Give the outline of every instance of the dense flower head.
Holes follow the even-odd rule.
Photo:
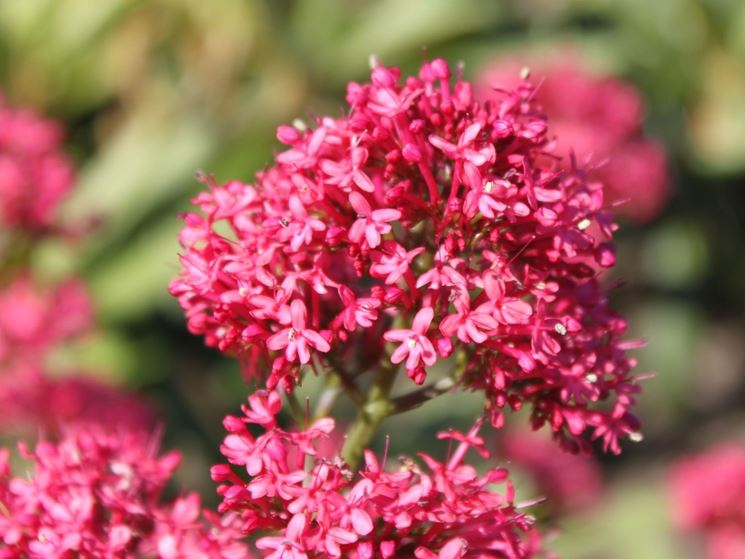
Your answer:
[[[599,465],[593,457],[588,455],[569,453],[558,447],[545,436],[522,429],[510,429],[505,434],[499,445],[501,455],[514,467],[527,475],[534,484],[540,497],[545,497],[548,508],[555,513],[573,513],[585,511],[599,501],[603,488],[603,481]]]
[[[478,435],[478,424],[467,434],[453,432],[441,433],[439,438],[452,439],[454,449],[446,461],[441,462],[423,453],[418,453],[422,464],[407,458],[400,458],[400,467],[389,472],[371,451],[365,452],[365,465],[358,473],[352,472],[340,458],[324,458],[318,455],[317,445],[335,429],[331,418],[321,419],[299,431],[285,431],[276,422],[281,402],[276,392],[258,391],[250,396],[241,417],[227,417],[225,423],[228,433],[221,450],[231,465],[224,464],[213,467],[212,478],[221,484],[218,491],[223,499],[220,509],[223,513],[238,512],[245,533],[258,537],[255,544],[265,557],[274,559],[377,558],[458,559],[462,558],[513,559],[538,556],[540,545],[539,536],[532,527],[533,519],[519,511],[513,501],[513,490],[504,469],[492,468],[482,475],[465,462],[466,452],[472,448],[485,455],[484,442]],[[248,425],[261,427],[257,435]],[[503,493],[496,490],[497,485],[504,485]]]
[[[0,557],[5,558],[124,558],[156,557],[160,559],[191,557],[198,559],[239,559],[249,557],[248,550],[239,540],[239,531],[232,517],[218,518],[207,513],[201,517],[199,499],[196,494],[188,494],[169,502],[161,500],[161,493],[181,460],[177,452],[157,457],[157,443],[142,436],[121,431],[89,428],[71,431],[58,443],[39,442],[33,451],[21,445],[21,452],[34,465],[31,472],[13,477],[8,463],[9,451],[0,449]]]
[[[418,383],[426,382],[428,368],[454,354],[467,367],[453,374],[462,386],[487,393],[487,409],[494,425],[502,425],[504,408],[533,405],[535,427],[547,423],[567,447],[581,446],[588,431],[612,451],[619,452],[618,438],[637,432],[637,421],[629,411],[637,386],[629,373],[635,361],[626,355],[625,323],[610,307],[596,276],[616,259],[610,239],[615,226],[605,210],[602,184],[588,179],[583,170],[551,153],[547,121],[533,100],[537,90],[527,81],[482,103],[475,100],[470,83],[452,75],[447,63],[440,59],[424,63],[418,75],[402,79],[398,69],[375,65],[369,83],[350,83],[347,90],[348,114],[340,118],[319,117],[313,125],[281,126],[276,136],[288,148],[275,156],[275,164],[259,173],[253,185],[232,181],[221,185],[203,175],[208,189],[193,200],[199,211],[184,215],[182,273],[170,286],[185,311],[191,332],[205,336],[208,345],[241,355],[248,374],[289,390],[299,381],[302,364],[321,370],[343,363],[352,378],[381,360],[404,364],[408,376]]]
[[[92,317],[91,303],[85,287],[77,280],[68,280],[52,287],[39,285],[29,274],[20,274],[0,291],[0,370],[10,363],[23,362],[38,362],[50,348],[83,332],[91,325]]]
[[[0,95],[0,223],[3,227],[38,232],[45,230],[51,225],[58,204],[71,188],[74,180],[73,168],[68,158],[60,149],[63,131],[57,123],[42,118],[29,109],[16,109],[9,106]]]
[[[541,83],[535,95],[549,117],[558,144],[556,153],[568,159],[572,153],[582,162],[590,163],[593,168],[590,174],[605,184],[606,205],[615,204],[617,212],[637,222],[647,222],[655,218],[664,208],[670,193],[670,183],[665,152],[660,143],[644,135],[642,129],[644,107],[642,98],[631,85],[611,76],[595,76],[588,71],[576,55],[563,51],[561,55],[538,59],[525,56],[523,62]],[[518,83],[521,66],[514,56],[507,60],[495,60],[486,65],[478,75],[476,88],[477,96],[482,99],[493,97],[495,87],[511,87]]]
[[[745,445],[728,441],[698,455],[682,459],[673,465],[670,472],[671,509],[679,528],[687,534],[696,534],[704,537],[707,551],[706,556],[710,559],[737,559],[745,556]]]

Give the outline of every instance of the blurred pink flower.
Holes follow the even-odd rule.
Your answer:
[[[0,409],[4,410],[0,417],[0,432],[33,435],[43,433],[48,437],[55,437],[72,425],[95,425],[102,428],[119,429],[129,432],[149,433],[154,431],[159,423],[157,414],[147,401],[138,396],[109,385],[90,376],[76,375],[61,377],[50,377],[31,367],[18,367],[11,371],[5,371],[0,377]]]
[[[0,96],[0,224],[5,228],[18,228],[36,232],[43,231],[51,225],[55,210],[61,200],[72,187],[74,176],[73,169],[68,158],[60,149],[62,130],[57,123],[43,119],[29,109],[12,109]]]
[[[534,483],[541,497],[545,497],[551,510],[561,513],[576,513],[590,508],[597,503],[602,494],[603,484],[600,468],[596,461],[589,455],[567,453],[547,438],[539,434],[525,430],[511,430],[506,433],[500,444],[501,454],[508,462],[527,474]]]
[[[573,152],[581,166],[591,162],[590,176],[605,183],[606,206],[614,205],[615,211],[639,223],[651,221],[663,210],[670,193],[670,181],[664,147],[658,142],[645,136],[642,129],[644,113],[642,98],[632,86],[614,77],[593,75],[573,53],[564,51],[561,55],[540,59],[526,55],[496,60],[488,63],[480,72],[476,82],[476,95],[483,100],[495,98],[494,88],[510,89],[520,82],[520,71],[523,66],[529,67],[534,78],[540,85],[537,89],[537,101],[547,113],[557,144],[557,153],[566,159]]]
[[[704,538],[708,559],[740,559],[745,556],[745,445],[735,442],[725,442],[698,455],[678,460],[671,468],[669,474],[669,487],[672,500],[671,512],[679,528],[687,534],[695,534]]]
[[[13,362],[38,363],[53,346],[80,334],[91,326],[92,318],[91,303],[85,288],[78,280],[69,280],[53,287],[44,287],[37,285],[29,275],[20,275],[0,292],[0,374],[3,363]]]

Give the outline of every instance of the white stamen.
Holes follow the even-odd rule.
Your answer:
[[[577,228],[581,231],[583,231],[587,229],[591,224],[591,220],[587,218],[585,218],[578,223]]]
[[[567,331],[567,328],[561,323],[557,323],[554,328],[557,333],[562,336],[566,335]]]
[[[633,442],[638,443],[643,441],[644,440],[644,436],[639,432],[633,432],[629,434],[629,439]]]
[[[586,380],[592,383],[593,383],[597,382],[598,378],[598,376],[594,373],[590,373],[586,375]]]
[[[307,126],[305,122],[303,120],[299,118],[295,118],[292,122],[292,126],[298,130],[302,132],[306,131],[308,127]]]

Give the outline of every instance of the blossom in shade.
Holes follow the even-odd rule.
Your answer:
[[[697,455],[681,459],[672,466],[669,473],[669,485],[672,515],[678,527],[687,535],[695,535],[704,541],[707,559],[734,559],[743,557],[745,553],[745,445],[735,442],[725,442]]]
[[[453,74],[443,59],[423,63],[418,75],[402,78],[399,69],[375,65],[368,82],[348,84],[346,117],[320,117],[306,126],[280,127],[276,136],[287,148],[248,185],[233,180],[223,185],[201,175],[207,189],[194,199],[195,211],[187,214],[181,236],[181,271],[169,288],[184,309],[190,332],[204,336],[207,344],[240,356],[246,375],[290,391],[302,378],[305,363],[322,372],[344,362],[349,378],[379,369],[380,362],[402,363],[410,379],[426,383],[429,368],[453,353],[466,368],[456,374],[460,387],[486,393],[486,410],[494,426],[501,426],[505,409],[531,406],[534,427],[547,425],[566,448],[577,449],[595,437],[609,451],[620,452],[619,439],[638,433],[639,425],[631,410],[639,387],[631,372],[635,362],[626,352],[639,344],[624,340],[627,322],[612,309],[597,272],[614,264],[612,237],[615,228],[600,180],[570,158],[558,157],[549,124],[535,99],[537,89],[526,80],[479,101],[470,83]],[[385,341],[401,342],[392,354]]]
[[[495,60],[487,64],[480,72],[476,82],[476,93],[482,100],[494,96],[494,88],[510,88],[519,83],[521,66],[527,66],[541,84],[536,93],[537,100],[548,115],[558,143],[557,153],[568,160],[572,153],[581,163],[590,163],[590,175],[605,184],[606,204],[615,206],[617,212],[639,223],[651,221],[663,210],[670,194],[670,181],[665,151],[659,142],[644,135],[642,128],[644,113],[643,99],[632,86],[615,77],[593,75],[575,54],[565,51],[561,55],[539,59],[524,54],[521,65],[519,54],[507,60]]]
[[[0,449],[0,500],[3,510],[0,516],[0,558],[119,557],[123,558],[156,557],[164,559],[191,557],[198,559],[239,559],[251,557],[241,540],[234,515],[219,518],[213,513],[201,513],[197,494],[187,494],[169,502],[162,498],[163,489],[181,460],[178,452],[157,456],[157,442],[141,435],[121,431],[86,428],[68,431],[59,443],[39,442],[33,450],[20,446],[21,454],[33,464],[32,473],[14,477],[9,466],[9,451]]]
[[[52,224],[55,210],[62,199],[71,189],[74,178],[73,168],[68,158],[60,149],[62,130],[58,124],[42,118],[29,109],[23,108],[17,109],[10,106],[0,97],[0,223],[5,228],[42,232]]]
[[[501,455],[514,467],[527,474],[536,486],[539,496],[546,498],[547,506],[553,511],[561,514],[582,512],[590,508],[598,502],[602,494],[603,488],[602,474],[599,465],[592,456],[569,453],[558,447],[547,438],[538,434],[521,429],[507,431],[500,444]]]
[[[479,423],[467,434],[443,433],[440,438],[454,438],[454,449],[447,461],[441,462],[423,453],[418,454],[422,464],[402,457],[400,467],[391,471],[370,451],[365,452],[365,466],[358,472],[351,472],[340,458],[321,458],[315,449],[334,429],[333,419],[322,419],[300,431],[285,431],[278,426],[275,417],[281,407],[279,396],[273,392],[258,391],[250,396],[243,417],[225,420],[229,432],[220,450],[230,463],[213,466],[212,473],[223,501],[218,509],[225,514],[238,514],[245,534],[258,538],[255,543],[263,557],[305,559],[338,558],[362,559],[375,557],[433,559],[514,559],[540,556],[540,538],[533,525],[533,519],[514,504],[514,492],[506,471],[494,467],[481,474],[466,462],[466,454],[471,447],[486,455],[482,440],[477,434]],[[255,424],[264,430],[256,434]]]

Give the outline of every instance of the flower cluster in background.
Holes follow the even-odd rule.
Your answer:
[[[701,536],[705,543],[705,551],[707,559],[736,559],[744,556],[745,552],[745,469],[745,446],[735,442],[725,442],[697,455],[680,459],[670,468],[669,481],[672,514],[682,534],[688,535],[695,534]]]
[[[56,207],[73,186],[74,174],[70,160],[60,149],[62,130],[58,123],[41,118],[31,110],[12,108],[0,95],[0,222],[4,229],[20,229],[30,232],[43,232],[52,226]]]
[[[547,438],[525,429],[512,429],[506,431],[498,446],[497,455],[503,456],[511,468],[516,468],[527,475],[536,487],[537,494],[545,498],[548,508],[556,515],[572,514],[589,510],[600,502],[604,488],[600,467],[596,460],[590,455],[568,453],[563,451]]]
[[[541,59],[525,55],[515,54],[511,57],[490,62],[478,74],[476,89],[478,97],[484,100],[494,96],[495,89],[509,87],[517,83],[522,65],[530,70],[540,84],[537,88],[536,98],[549,117],[557,145],[556,152],[567,160],[574,156],[581,165],[590,167],[592,177],[603,182],[607,208],[634,221],[642,223],[655,219],[662,212],[670,196],[670,181],[665,152],[661,144],[643,133],[644,106],[641,97],[633,87],[614,77],[592,75],[576,54],[564,53]]]
[[[86,287],[80,279],[73,278],[55,282],[35,278],[30,261],[39,243],[44,238],[65,235],[54,219],[58,206],[73,185],[73,172],[69,161],[60,148],[62,133],[59,124],[41,118],[28,109],[12,109],[3,103],[0,107],[0,207],[4,209],[3,235],[5,260],[0,268],[0,404],[4,410],[0,423],[5,432],[45,433],[53,435],[70,423],[109,425],[113,422],[139,431],[153,429],[155,414],[146,403],[136,396],[126,394],[78,371],[53,371],[50,367],[50,354],[83,335],[93,327],[93,309]]]

